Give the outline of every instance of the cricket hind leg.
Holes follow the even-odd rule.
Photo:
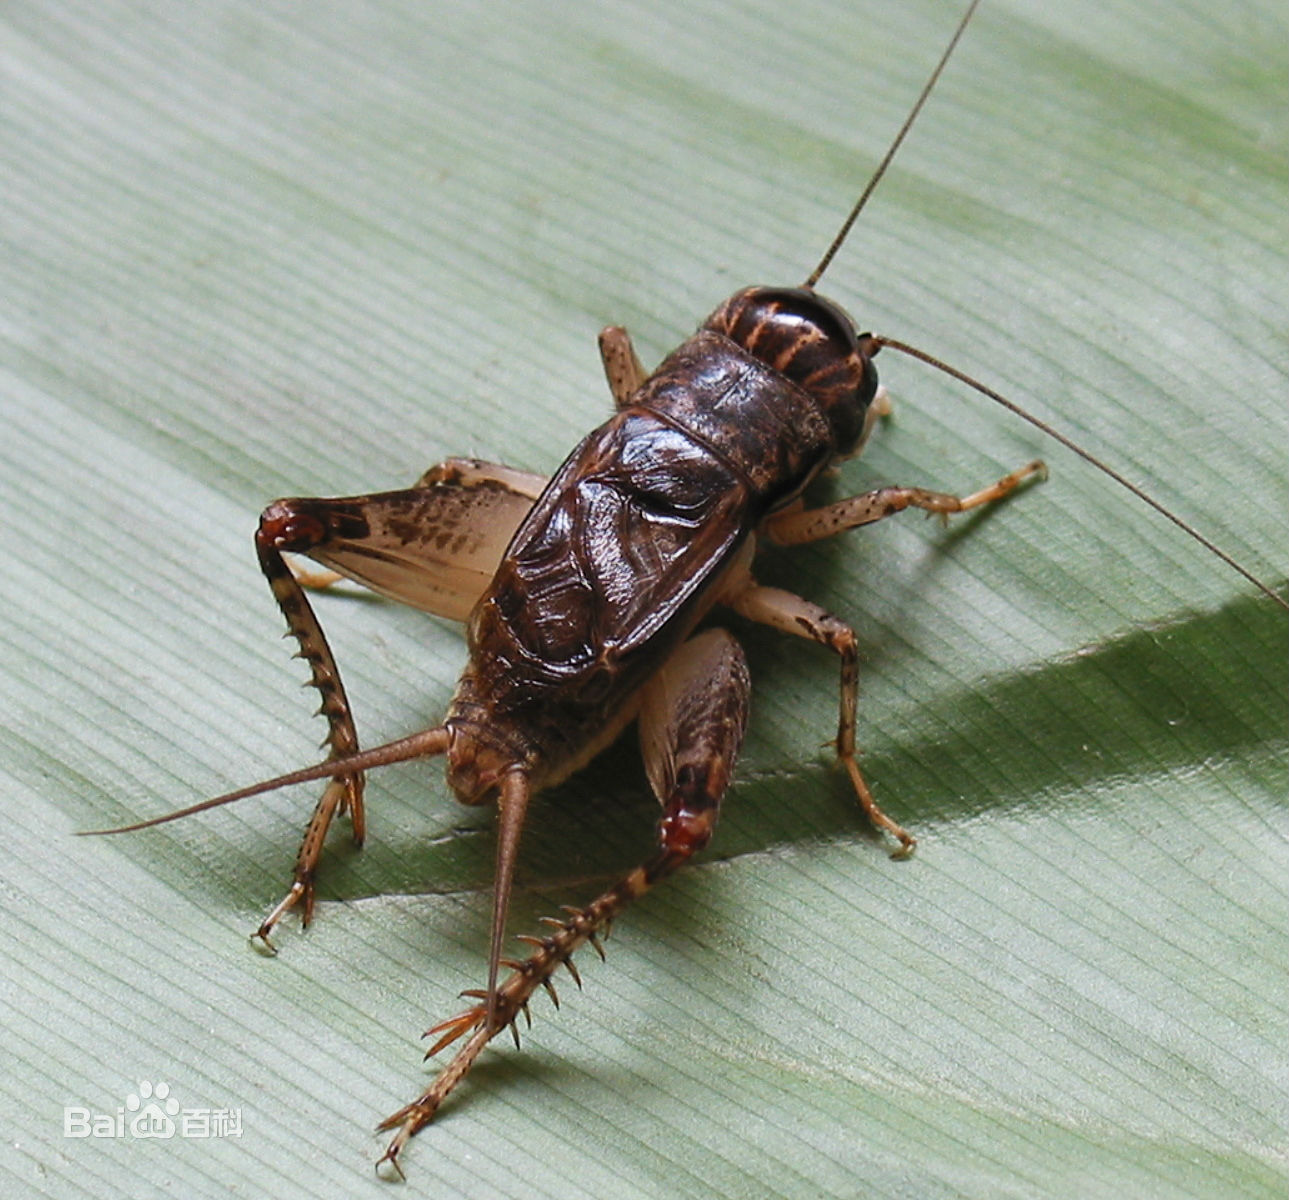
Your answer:
[[[289,540],[289,531],[276,516],[274,506],[265,512],[256,535],[256,548],[262,570],[287,623],[289,633],[299,644],[298,654],[310,665],[310,682],[321,694],[320,714],[327,719],[328,733],[322,744],[329,749],[328,759],[346,757],[359,752],[358,740],[346,692],[329,645],[298,580],[286,564],[279,547]],[[296,859],[291,887],[253,934],[271,953],[274,949],[268,936],[280,919],[302,901],[302,924],[307,927],[312,917],[316,871],[329,827],[337,812],[349,814],[355,845],[361,845],[365,836],[364,775],[360,770],[337,774],[326,785],[307,826]]]
[[[515,531],[546,484],[546,478],[499,464],[459,458],[444,461],[429,471],[411,488],[349,497],[283,499],[270,506],[261,521],[273,529],[275,550],[308,557],[316,564],[398,602],[447,618],[464,621],[490,582]],[[335,577],[310,571],[293,573],[307,586],[326,586]]]
[[[531,948],[528,958],[500,960],[511,973],[496,988],[462,993],[478,1001],[472,1008],[431,1028],[425,1036],[435,1038],[426,1058],[469,1034],[453,1058],[422,1095],[381,1122],[379,1130],[397,1130],[376,1167],[386,1163],[401,1176],[399,1156],[407,1142],[434,1117],[441,1104],[466,1075],[486,1044],[508,1026],[518,1046],[517,1021],[521,1014],[529,1021],[529,1001],[540,986],[559,1004],[552,977],[562,965],[580,987],[582,983],[572,956],[588,944],[603,958],[600,940],[621,911],[708,844],[738,755],[746,725],[750,681],[742,649],[727,631],[711,628],[681,646],[642,692],[639,720],[641,744],[649,781],[664,810],[658,827],[659,851],[583,908],[566,908],[564,918],[545,918],[550,930],[544,937],[521,935],[520,940]]]
[[[393,492],[328,499],[289,498],[277,501],[263,512],[255,540],[259,561],[302,657],[310,664],[310,682],[322,695],[321,714],[327,717],[329,758],[339,759],[358,752],[358,741],[349,703],[333,656],[303,587],[325,587],[339,577],[352,578],[395,600],[450,618],[464,619],[493,575],[509,538],[545,485],[545,478],[502,465],[455,457],[432,467],[413,488]],[[361,845],[365,832],[362,771],[339,772],[324,790],[303,837],[289,891],[253,934],[271,952],[270,932],[286,913],[303,901],[302,919],[306,927],[312,916],[315,875],[329,827],[337,812],[350,814],[356,844]],[[307,556],[339,574],[291,570],[283,553]]]

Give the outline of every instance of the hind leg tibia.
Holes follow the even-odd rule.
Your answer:
[[[713,628],[684,643],[643,690],[639,721],[642,748],[651,784],[663,808],[657,853],[583,908],[566,909],[564,918],[549,918],[547,935],[520,937],[532,950],[526,959],[501,961],[511,972],[491,996],[487,991],[468,993],[480,1003],[431,1029],[426,1036],[435,1038],[429,1056],[461,1038],[468,1037],[447,1066],[419,1098],[384,1120],[379,1128],[397,1130],[380,1161],[401,1174],[397,1158],[408,1141],[431,1120],[446,1097],[459,1084],[490,1039],[507,1026],[518,1036],[515,1023],[540,987],[559,1005],[552,978],[562,965],[581,986],[571,957],[588,943],[603,956],[600,941],[617,915],[708,843],[742,741],[750,686],[743,652],[730,634]]]
[[[319,712],[327,718],[328,732],[324,742],[332,759],[354,754],[359,748],[354,722],[341,677],[325,637],[300,584],[282,558],[271,509],[266,512],[255,539],[260,565],[287,623],[289,633],[299,643],[298,655],[310,665],[310,682],[322,696]],[[252,935],[272,951],[269,934],[282,916],[298,904],[302,904],[302,920],[306,926],[312,916],[315,874],[329,826],[337,811],[349,813],[355,843],[361,845],[365,834],[362,772],[340,773],[326,785],[306,830],[298,853],[290,889]]]

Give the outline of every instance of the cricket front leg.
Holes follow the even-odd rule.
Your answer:
[[[648,376],[634,348],[627,330],[619,326],[607,326],[600,332],[598,342],[603,368],[616,408],[621,409],[629,404],[633,395],[643,384]]]
[[[886,814],[875,801],[859,767],[856,746],[858,659],[855,635],[851,627],[816,604],[781,589],[762,587],[748,575],[723,599],[743,616],[797,636],[805,637],[833,650],[841,660],[841,699],[836,749],[863,809],[871,821],[900,841],[896,857],[908,856],[916,846],[916,838]],[[784,546],[810,542],[883,519],[913,507],[946,519],[952,514],[965,512],[1004,498],[1032,478],[1045,475],[1045,463],[1036,460],[965,497],[913,487],[885,487],[816,509],[791,508],[767,518],[761,530],[770,541]]]
[[[771,516],[764,522],[763,531],[770,541],[779,545],[793,545],[819,540],[850,529],[873,523],[911,508],[918,508],[946,519],[951,515],[968,511],[1007,497],[1029,479],[1046,475],[1046,466],[1041,460],[1035,460],[991,484],[965,497],[914,487],[893,486],[881,488],[816,509],[789,509]]]
[[[430,1121],[491,1039],[508,1026],[518,1046],[517,1021],[521,1014],[529,1021],[529,1001],[540,986],[558,1007],[559,1001],[552,978],[562,965],[581,986],[573,955],[589,943],[603,959],[601,940],[619,913],[709,843],[741,744],[746,724],[750,684],[743,651],[727,631],[712,628],[680,647],[643,691],[639,716],[641,745],[650,782],[664,810],[658,829],[660,847],[654,856],[622,878],[584,908],[566,908],[564,918],[545,918],[551,930],[543,937],[520,936],[532,951],[526,959],[501,962],[511,972],[491,996],[483,989],[463,994],[480,1001],[472,1008],[431,1028],[425,1036],[436,1038],[426,1057],[469,1035],[450,1062],[421,1096],[381,1122],[380,1130],[397,1130],[376,1167],[387,1164],[401,1177],[399,1156],[409,1140]]]

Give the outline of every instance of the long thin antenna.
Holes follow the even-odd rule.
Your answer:
[[[444,754],[449,747],[449,734],[445,727],[436,727],[380,746],[295,771],[149,819],[122,826],[105,829],[77,831],[77,836],[103,836],[133,832],[176,820],[243,799],[295,784],[350,774],[416,758]]]
[[[924,86],[921,93],[877,168],[821,259],[804,283],[803,287],[812,288],[817,283],[846,239],[852,227],[886,171],[933,89],[977,8],[980,0],[972,0],[934,70]]]
[[[930,354],[908,344],[889,338],[870,334],[865,336],[871,344],[892,349],[916,358],[974,389],[1040,430],[1105,474],[1175,525],[1282,607],[1289,611],[1289,602],[1259,579],[1206,536],[1175,514],[1133,482],[1047,423],[979,381]]]

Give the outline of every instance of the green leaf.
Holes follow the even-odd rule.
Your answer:
[[[546,472],[608,408],[593,341],[601,324],[624,323],[653,363],[736,286],[803,279],[906,113],[959,15],[947,4],[419,5],[13,2],[0,8],[0,238],[3,573],[3,1044],[7,1125],[0,1162],[6,1195],[354,1195],[375,1183],[373,1123],[424,1086],[417,1036],[482,981],[492,849],[489,815],[453,804],[435,767],[392,768],[371,781],[369,846],[332,839],[316,925],[264,959],[243,938],[284,889],[312,796],[302,788],[126,838],[75,839],[75,830],[146,817],[314,759],[317,735],[250,547],[255,514],[276,494],[339,494],[399,486],[445,455],[472,454]],[[812,646],[742,627],[757,685],[750,741],[712,853],[618,922],[606,965],[589,957],[557,1016],[541,1005],[522,1054],[498,1045],[406,1155],[410,1195],[459,1196],[1277,1196],[1287,1183],[1285,614],[1111,483],[953,381],[888,351],[878,361],[897,411],[834,494],[892,481],[965,492],[1042,453],[1050,480],[950,530],[908,518],[767,560],[760,573],[853,619],[861,638],[865,769],[882,804],[922,839],[911,862],[891,862],[820,746],[836,725],[836,663]],[[822,288],[874,328],[932,351],[1061,424],[1273,583],[1283,585],[1289,422],[1285,401],[1284,25],[1277,5],[989,1]],[[513,924],[583,900],[649,851],[654,811],[627,743],[533,806]],[[442,714],[464,654],[455,628],[392,605],[340,593],[318,600],[368,745],[424,727]],[[66,1106],[133,1118],[148,1081],[186,1109],[237,1110],[241,1136],[65,1137]]]

